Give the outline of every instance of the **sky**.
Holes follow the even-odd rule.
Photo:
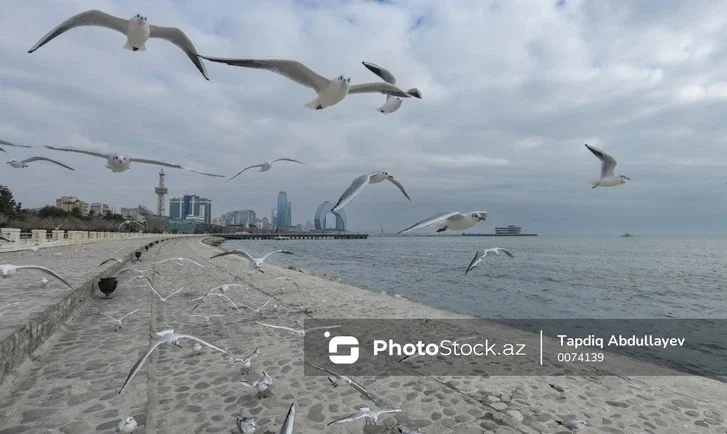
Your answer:
[[[75,172],[40,162],[25,168],[0,167],[0,184],[8,185],[25,207],[40,207],[63,195],[75,195],[87,202],[105,202],[117,208],[142,204],[156,210],[157,167],[133,163],[129,172],[111,173],[100,158],[44,149],[42,145],[69,146],[170,161],[199,170],[232,176],[246,166],[283,157],[295,158],[308,164],[278,163],[268,172],[248,171],[231,182],[174,169],[165,170],[169,198],[193,193],[212,200],[213,217],[235,209],[255,209],[259,217],[269,216],[280,190],[288,192],[294,223],[306,223],[323,200],[336,200],[356,176],[379,170],[390,171],[406,188],[417,205],[412,206],[390,182],[369,186],[345,208],[350,230],[394,232],[439,212],[484,210],[490,217],[471,231],[492,232],[494,227],[513,223],[538,234],[586,234],[727,232],[727,3],[708,0],[665,4],[660,1],[554,1],[422,0],[400,1],[136,1],[82,0],[46,1],[5,0],[0,22],[0,139],[36,146],[31,149],[8,148],[2,159],[48,156],[76,168]],[[225,57],[297,59],[327,78],[345,75],[353,84],[380,80],[360,63],[371,61],[391,70],[402,88],[418,87],[424,98],[406,100],[398,111],[385,116],[375,110],[386,98],[379,94],[350,95],[336,106],[316,111],[302,107],[316,97],[313,91],[274,73],[206,62],[210,81],[205,80],[181,50],[164,40],[150,39],[145,52],[124,51],[125,35],[91,26],[70,30],[29,55],[26,51],[50,30],[74,14],[94,8],[128,19],[139,12],[152,24],[182,28],[202,55]],[[604,149],[619,162],[615,172],[633,179],[622,187],[592,189],[588,182],[600,176],[600,163],[584,146],[585,142]]]

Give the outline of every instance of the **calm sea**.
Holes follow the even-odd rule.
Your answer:
[[[366,240],[339,240],[231,241],[224,244],[223,248],[242,248],[255,256],[283,247],[296,255],[273,255],[268,260],[270,264],[299,266],[310,271],[338,276],[350,284],[372,290],[403,294],[421,303],[459,313],[488,318],[727,318],[727,235],[674,237],[640,236],[625,238],[614,236],[574,237],[474,237],[452,236],[420,237],[370,237]],[[509,248],[515,256],[514,260],[504,255],[487,258],[465,277],[464,273],[476,250],[491,247]]]

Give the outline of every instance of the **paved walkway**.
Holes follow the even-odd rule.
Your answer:
[[[711,382],[694,379],[677,390],[668,381],[654,382],[616,378],[560,378],[556,381],[572,386],[572,396],[559,400],[545,377],[453,378],[414,377],[362,378],[361,382],[386,408],[401,408],[405,412],[378,422],[377,426],[364,427],[361,421],[327,427],[328,423],[371,403],[346,384],[333,388],[325,377],[303,376],[302,338],[286,332],[258,326],[255,320],[294,326],[295,321],[313,317],[454,318],[459,316],[386,295],[374,293],[290,270],[267,267],[265,274],[246,275],[247,264],[232,256],[207,261],[218,249],[201,244],[199,239],[173,239],[152,248],[142,258],[141,267],[153,267],[163,275],[153,275],[154,288],[164,296],[183,286],[187,288],[162,303],[141,278],[118,288],[111,299],[94,298],[84,305],[67,325],[42,347],[35,359],[17,371],[17,380],[0,395],[0,433],[35,432],[44,427],[66,433],[113,432],[118,419],[132,414],[141,427],[135,433],[167,433],[236,432],[235,415],[255,417],[259,433],[278,433],[290,403],[296,403],[296,433],[393,433],[397,426],[419,426],[424,433],[546,433],[563,432],[554,420],[572,414],[600,427],[592,432],[628,433],[641,432],[725,432],[724,394]],[[253,360],[250,374],[242,374],[240,366],[205,348],[201,355],[192,355],[192,342],[182,341],[183,348],[164,344],[155,351],[127,389],[118,393],[131,367],[153,339],[153,333],[170,328],[205,339],[242,357],[260,346],[260,356]],[[193,314],[224,316],[207,319],[191,315],[192,299],[223,283],[247,283],[243,289],[230,288],[226,294],[238,305],[260,306],[272,296],[270,304],[258,314],[244,308],[238,312],[219,296],[203,302]],[[238,381],[259,378],[264,369],[274,380],[268,396],[258,400],[254,389],[244,388]],[[123,328],[117,332],[101,312],[117,317],[137,309],[141,310],[125,319]],[[153,265],[153,261],[183,256],[205,265],[180,265],[173,261]],[[295,256],[282,255],[268,259],[272,263],[295,264]],[[301,286],[298,290],[290,281],[273,279],[289,275]]]

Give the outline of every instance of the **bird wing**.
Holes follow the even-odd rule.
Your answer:
[[[224,58],[199,56],[210,61],[235,66],[267,70],[281,75],[299,84],[313,89],[317,92],[326,87],[330,84],[330,80],[323,77],[301,63],[295,60],[279,59],[242,59]]]
[[[404,411],[400,409],[391,409],[389,410],[379,410],[375,412],[378,415],[380,415],[388,413],[396,413]]]
[[[99,10],[89,10],[70,17],[40,39],[27,53],[32,53],[53,39],[65,32],[74,28],[84,26],[97,26],[104,27],[115,30],[126,35],[128,30],[129,24],[128,20],[116,17],[103,12]]]
[[[411,97],[411,96],[399,88],[391,84],[383,82],[375,82],[371,83],[359,84],[350,86],[348,94],[371,93],[379,93],[405,98]]]
[[[186,285],[184,285],[177,290],[172,293],[165,298],[167,299],[180,292],[181,291],[186,288]]]
[[[601,160],[602,164],[601,171],[601,178],[608,177],[613,177],[615,168],[617,164],[616,160],[608,154],[598,148],[585,144],[586,147],[597,157]]]
[[[271,377],[265,372],[263,370],[263,377],[262,381],[267,384],[270,385],[274,382],[273,381]]]
[[[329,423],[328,425],[353,421],[360,419],[366,416],[368,414],[365,412],[360,410],[355,413],[351,415],[335,420]]]
[[[294,425],[295,413],[295,404],[293,403],[290,407],[279,434],[292,434]]]
[[[259,347],[255,347],[257,348],[245,359],[251,359],[259,356]]]
[[[344,192],[341,196],[336,204],[331,210],[333,213],[339,209],[344,207],[348,203],[357,195],[358,195],[369,182],[370,178],[377,172],[373,172],[368,174],[360,176],[354,179],[349,187]]]
[[[294,159],[286,158],[281,158],[272,161],[271,164],[274,163],[278,161],[286,161],[293,162],[301,164],[307,164],[305,163]]]
[[[128,316],[129,316],[135,313],[141,309],[137,309],[123,316],[119,319],[119,323],[121,321]]]
[[[433,216],[416,223],[408,228],[398,232],[400,234],[409,232],[413,230],[417,229],[434,224],[444,221],[452,217],[459,215],[459,219],[464,217],[458,212],[445,212]]]
[[[412,204],[416,204],[414,202],[409,196],[405,190],[403,185],[395,179],[391,178],[387,178],[390,182],[394,184],[405,196]]]
[[[419,99],[422,99],[422,94],[420,90],[416,88],[411,88],[406,91],[406,93],[410,95]]]
[[[219,253],[212,256],[209,258],[211,259],[232,254],[238,255],[244,257],[253,263],[255,262],[254,258],[246,252],[242,250],[231,250],[225,252]]]
[[[394,85],[396,84],[396,80],[394,76],[391,72],[380,66],[370,62],[363,61],[362,63],[365,67],[378,76],[387,83]]]
[[[145,353],[140,357],[132,368],[127,377],[119,392],[120,395],[124,389],[135,377],[137,375],[143,364],[148,358],[151,353],[159,346],[163,343],[168,342],[164,339],[158,339],[150,345]]]
[[[54,150],[68,152],[82,153],[83,154],[94,156],[106,159],[110,156],[107,154],[89,150],[79,148],[67,147],[57,147],[46,145],[45,147],[49,149]]]
[[[259,258],[263,261],[267,259],[270,255],[278,253],[289,254],[293,254],[292,252],[285,250],[275,250],[277,251],[270,252],[265,255],[261,258]]]
[[[281,329],[291,331],[295,333],[299,333],[299,330],[294,329],[289,327],[273,325],[264,323],[257,321],[255,322],[261,325],[273,328]]]
[[[320,366],[317,365],[307,361],[303,360],[304,363],[314,368],[328,373],[338,378],[342,378],[343,377],[339,374],[324,367]]]
[[[122,261],[118,259],[114,258],[110,258],[102,262],[99,266],[99,267],[109,262],[115,261],[121,263]],[[123,270],[123,271],[127,271],[128,269],[127,270]]]
[[[66,284],[69,288],[74,289],[68,282],[55,272],[52,270],[45,267],[32,265],[25,265],[23,266],[18,266],[15,268],[20,269],[33,269],[41,271],[52,276]]]
[[[253,168],[259,167],[263,167],[265,165],[263,164],[258,164],[256,165],[252,165],[245,168],[232,177],[227,180],[226,182],[228,182],[240,175],[247,170]]]
[[[172,335],[174,335],[175,339],[188,339],[193,340],[197,342],[215,350],[223,353],[227,355],[228,351],[222,349],[204,340],[191,335],[183,334],[176,334],[176,333]]]
[[[272,299],[272,297],[268,299],[263,305],[256,309],[254,310],[259,311],[269,304],[269,303]]]
[[[152,291],[161,299],[163,300],[163,298],[155,289],[148,280],[147,283],[147,284]]]
[[[71,167],[57,161],[44,157],[39,156],[35,156],[21,161],[23,163],[29,163],[35,161],[47,161],[58,165],[73,171],[76,169],[71,168]]]
[[[248,387],[256,388],[258,383],[259,383],[259,380],[244,380],[239,382],[241,383],[241,384]]]
[[[207,176],[220,178],[224,178],[225,176],[226,175],[222,175],[204,172],[198,171],[190,168],[184,167],[182,167],[182,169],[195,173]]]
[[[306,333],[309,333],[318,330],[323,330],[328,329],[339,328],[342,326],[340,325],[335,325],[331,326],[327,326],[315,327],[305,330]]]
[[[465,273],[465,275],[479,263],[485,255],[485,250],[478,250],[469,265]]]
[[[25,145],[20,145],[10,142],[4,140],[0,140],[0,144],[15,147],[30,148],[33,146]]]
[[[129,161],[147,164],[151,164],[158,165],[166,167],[181,169],[185,169],[184,167],[178,164],[175,164],[162,161],[142,158],[129,158]]]
[[[499,251],[500,251],[504,253],[509,256],[509,257],[514,258],[514,256],[509,250],[502,248],[497,248],[494,250]]]
[[[182,261],[188,261],[202,268],[205,268],[204,265],[202,265],[193,260],[192,260],[188,258],[182,258]]]
[[[370,400],[375,404],[378,406],[378,403],[372,395],[362,386],[354,381],[350,379],[348,380],[350,380],[349,384],[356,390],[361,394]]]
[[[111,316],[103,313],[96,313],[96,315],[98,315],[106,317],[117,323],[121,321],[121,319],[118,320]],[[123,320],[123,317],[122,318]]]
[[[206,69],[200,58],[194,45],[184,32],[178,28],[174,27],[166,27],[150,25],[150,38],[160,38],[169,41],[184,51],[185,53],[203,75],[205,79],[209,80]]]
[[[216,293],[218,294],[213,294],[225,299],[230,302],[233,307],[239,312],[240,310],[236,305],[229,297],[224,294],[222,294]]]

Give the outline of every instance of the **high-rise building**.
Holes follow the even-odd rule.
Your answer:
[[[287,200],[287,193],[284,191],[280,191],[277,198],[277,217],[276,226],[279,228],[284,228],[288,226],[287,221],[289,215],[288,210],[289,204]]]
[[[105,215],[107,211],[108,212],[113,212],[113,210],[108,204],[95,202],[90,205],[89,210],[94,212],[92,213],[97,216],[100,215]]]
[[[270,228],[270,222],[267,217],[264,217],[260,222],[260,229],[264,231],[271,229]]]
[[[229,225],[243,226],[247,227],[252,224],[253,225],[257,223],[257,217],[255,211],[247,209],[249,210],[241,210],[233,211],[225,214],[224,213],[222,217],[226,222]]]
[[[193,220],[206,223],[211,223],[211,200],[194,195],[184,195],[182,198],[170,198],[170,219],[183,220]]]
[[[288,202],[287,204],[286,211],[286,227],[290,227],[293,226],[292,221],[292,202]]]
[[[72,211],[73,208],[78,208],[82,215],[88,215],[90,208],[89,204],[85,202],[74,196],[63,196],[59,199],[56,199],[56,207],[64,210],[68,212]]]

